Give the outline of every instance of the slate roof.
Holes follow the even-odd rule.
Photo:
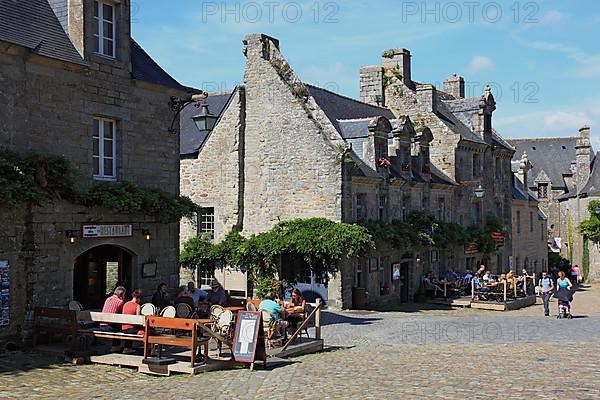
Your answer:
[[[535,187],[535,179],[542,170],[548,175],[554,188],[559,188],[566,189],[566,185],[564,180],[563,175],[572,175],[571,166],[571,162],[576,160],[576,153],[575,148],[577,137],[562,137],[558,138],[518,139],[508,139],[509,143],[515,147],[516,151],[513,157],[513,161],[519,161],[525,151],[529,160],[532,164],[533,168],[528,174],[528,187]],[[593,161],[593,151],[591,158]]]
[[[464,100],[447,101],[438,99],[436,103],[436,109],[435,114],[446,126],[454,132],[460,135],[463,140],[465,140],[477,143],[485,144],[485,141],[474,132],[473,133],[471,122],[469,122],[469,126],[458,117],[465,118],[466,113],[458,113],[459,116],[455,115],[448,104],[448,102],[461,102]]]
[[[305,84],[310,94],[332,123],[338,132],[343,135],[342,129],[340,127],[339,120],[361,119],[366,118],[381,116],[385,117],[390,120],[395,119],[394,115],[389,109],[371,105],[355,100],[309,84]]]
[[[131,52],[132,74],[132,79],[140,80],[175,89],[186,91],[188,88],[183,86],[160,67],[136,41],[132,37],[131,42]]]
[[[192,118],[199,113],[200,109],[191,104],[182,110],[180,117],[180,156],[197,154],[201,149],[209,135],[211,131],[199,131]],[[232,92],[210,95],[205,100],[208,105],[210,113],[220,118],[222,114],[231,100],[237,88]]]
[[[338,130],[341,135],[344,139],[350,139],[367,137],[369,132],[368,129],[370,118],[366,118],[364,119],[342,120],[338,120]]]
[[[539,202],[537,198],[530,192],[526,194],[521,190],[520,185],[520,184],[517,177],[513,175],[512,186],[512,198],[516,200],[521,200],[525,201],[529,199],[529,201]]]
[[[595,158],[591,167],[592,169],[587,183],[581,190],[579,194],[584,197],[589,196],[593,196],[600,195],[600,166],[598,160],[598,156],[600,156],[600,153],[598,153]],[[572,191],[572,197],[575,197],[575,193]]]
[[[1,0],[0,5],[0,40],[26,47],[36,54],[76,64],[87,65],[70,40],[47,0],[39,0],[11,1]]]

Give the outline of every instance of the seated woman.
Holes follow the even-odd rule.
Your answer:
[[[286,319],[289,323],[294,332],[296,331],[298,326],[304,319],[304,315],[306,306],[306,302],[304,299],[300,290],[296,288],[294,288],[291,295],[291,299],[285,306],[287,317]]]
[[[122,314],[133,315],[140,315],[141,308],[140,305],[143,293],[142,289],[135,289],[132,294],[132,299],[123,305]],[[129,334],[144,334],[144,326],[136,326],[128,324],[122,324],[122,332]],[[131,348],[132,342],[128,340],[126,340],[124,345],[123,354],[131,354],[135,353],[135,350]]]

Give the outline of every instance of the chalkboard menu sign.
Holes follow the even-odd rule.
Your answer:
[[[266,353],[263,326],[262,325],[262,312],[240,311],[237,316],[233,342],[233,355],[236,361],[250,363],[253,370],[255,360],[259,360],[264,361],[266,366]]]

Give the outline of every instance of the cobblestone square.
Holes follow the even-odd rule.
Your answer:
[[[251,372],[247,369],[213,372],[195,376],[175,375],[166,378],[143,375],[132,369],[97,365],[76,366],[62,363],[58,359],[31,351],[3,353],[0,357],[0,398],[87,399],[111,399],[168,398],[191,399],[208,396],[219,399],[292,399],[391,398],[414,399],[433,398],[456,399],[470,398],[474,399],[497,398],[513,399],[530,398],[600,399],[600,360],[597,356],[600,350],[600,289],[588,287],[576,295],[573,321],[544,317],[540,304],[513,312],[496,312],[466,309],[450,310],[418,310],[413,304],[410,310],[389,312],[323,312],[326,352],[295,358],[285,365]]]

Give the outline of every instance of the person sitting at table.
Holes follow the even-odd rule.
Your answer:
[[[182,303],[187,304],[191,309],[194,312],[195,308],[194,300],[189,296],[187,286],[183,285],[179,289],[178,297],[174,300],[174,305],[176,305]]]
[[[166,307],[170,305],[170,302],[168,298],[168,286],[164,283],[160,283],[157,288],[156,292],[153,295],[151,303],[156,307],[158,311],[159,311]]]
[[[210,305],[215,305],[226,306],[228,302],[227,295],[224,290],[221,286],[217,280],[213,280],[211,286],[211,290],[208,294],[208,301]]]
[[[142,289],[135,289],[132,294],[132,299],[124,304],[123,307],[122,314],[127,315],[141,315],[141,308],[140,304],[142,297],[143,293]],[[143,326],[136,326],[128,324],[122,324],[121,329],[123,333],[130,334],[144,334],[144,330]],[[125,341],[123,352],[123,354],[133,354],[136,352],[132,347],[132,341]]]
[[[288,321],[294,332],[297,330],[298,324],[303,321],[306,306],[306,302],[300,290],[296,288],[293,288],[290,301],[286,304],[285,309],[287,316],[286,320]]]
[[[288,322],[284,321],[286,310],[275,300],[276,296],[274,292],[268,292],[264,297],[263,301],[259,305],[258,310],[266,310],[270,313],[274,320],[277,327],[277,331],[283,336],[285,335],[287,323]]]
[[[207,299],[209,294],[205,291],[195,287],[195,283],[193,281],[189,281],[187,287],[188,285],[188,294],[193,300],[196,306],[200,305],[201,300]]]
[[[438,291],[442,292],[443,294],[443,289],[434,282],[437,282],[434,276],[433,277],[433,272],[429,272],[425,277],[423,280],[423,283],[426,296],[433,297],[437,296]]]
[[[484,286],[482,279],[480,275],[481,274],[476,273],[472,279],[474,290],[478,292],[489,292],[491,288]]]
[[[126,290],[123,286],[119,286],[115,288],[112,296],[111,296],[106,299],[102,309],[102,313],[110,313],[121,314],[122,312]],[[100,323],[98,330],[109,332],[113,332],[119,330],[118,324]],[[113,339],[111,350],[111,352],[121,351],[120,344],[120,340],[116,339]]]
[[[506,274],[506,279],[508,286],[509,290],[514,290],[515,285],[516,283],[516,279],[512,270]]]
[[[494,280],[493,275],[492,277],[490,270],[486,271],[482,279],[486,285],[488,283],[494,282]]]

